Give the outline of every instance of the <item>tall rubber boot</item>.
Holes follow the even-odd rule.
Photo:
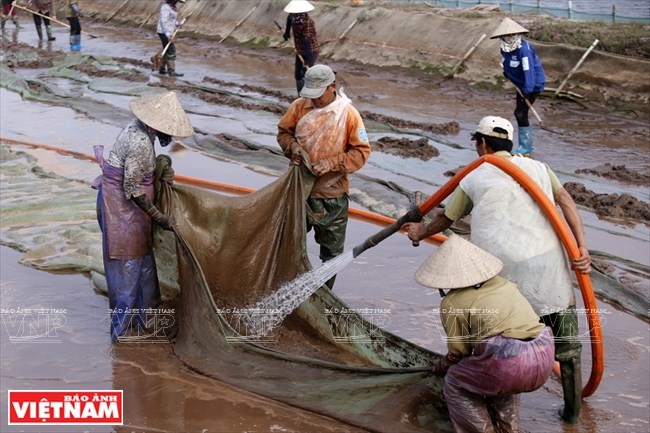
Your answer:
[[[36,26],[36,30],[40,41],[41,40],[43,39],[42,27],[40,26]]]
[[[167,60],[163,58],[161,61],[161,63],[159,69],[159,74],[163,75],[167,74]]]
[[[532,127],[528,126],[529,127],[518,127],[518,148],[512,154],[518,154],[524,156],[530,156],[533,152],[533,148]]]
[[[560,362],[561,377],[564,399],[564,406],[560,408],[559,413],[562,419],[569,424],[575,424],[578,422],[581,405],[582,380],[580,358],[575,358],[571,360]]]
[[[304,86],[304,79],[299,79],[301,80],[296,80],[296,86],[298,94],[299,98],[300,97],[300,93],[302,89]]]
[[[3,32],[5,29],[5,24],[7,20],[7,16],[3,14],[1,17],[0,23],[0,27]]]
[[[48,41],[52,41],[56,40],[56,37],[53,37],[51,29],[51,26],[47,25],[45,27],[48,40]]]
[[[168,69],[168,73],[170,77],[180,77],[184,75],[185,74],[179,73],[178,74],[175,70],[175,60],[168,60],[167,63]]]
[[[15,18],[12,18],[12,21],[15,26],[16,29],[22,29],[22,27],[19,23],[17,19],[17,18],[13,17]]]
[[[70,50],[73,51],[77,52],[81,50],[82,46],[81,45],[81,35],[71,35],[70,40]]]

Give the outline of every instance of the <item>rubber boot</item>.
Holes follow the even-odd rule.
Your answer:
[[[22,27],[19,23],[17,19],[18,18],[12,18],[12,22],[14,23],[16,29],[22,29]]]
[[[299,79],[301,80],[296,80],[296,86],[298,94],[299,98],[300,97],[300,93],[302,89],[304,86],[304,79]]]
[[[167,62],[164,58],[161,62],[161,64],[159,70],[159,74],[163,75],[167,74]]]
[[[170,77],[180,77],[184,75],[185,74],[179,73],[178,74],[175,70],[175,61],[173,60],[168,60],[167,63],[168,69],[168,73]]]
[[[518,154],[524,156],[530,156],[533,152],[533,148],[532,127],[528,126],[529,127],[518,127],[518,139],[519,144],[517,149],[512,154]]]
[[[52,41],[56,40],[56,37],[53,37],[51,29],[51,26],[47,25],[45,27],[48,40],[48,41]]]
[[[0,23],[0,27],[3,32],[5,29],[5,24],[7,20],[7,16],[6,15],[2,15]]]
[[[40,41],[41,40],[43,39],[42,27],[40,26],[36,26],[36,30]]]
[[[71,35],[70,38],[70,50],[76,52],[80,51],[82,47],[81,46],[81,35]]]
[[[576,424],[579,419],[579,415],[581,407],[582,380],[580,358],[575,358],[571,360],[560,362],[561,377],[564,399],[564,406],[560,408],[559,413],[563,421],[569,424]]]

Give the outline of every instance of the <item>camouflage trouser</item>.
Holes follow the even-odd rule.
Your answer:
[[[562,362],[580,358],[582,347],[578,337],[578,319],[576,311],[574,307],[563,310],[554,313],[541,316],[541,321],[546,325],[552,328],[555,342],[555,358],[558,362]]]
[[[320,259],[325,262],[343,253],[348,217],[348,197],[346,195],[336,198],[308,198],[307,203],[307,230],[314,228],[316,242],[320,245]]]

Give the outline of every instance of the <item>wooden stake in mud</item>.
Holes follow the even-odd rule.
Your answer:
[[[129,0],[124,0],[124,1],[113,13],[105,22],[106,23],[108,23],[111,19],[115,17],[120,10],[127,4]]]
[[[332,51],[335,45],[347,35],[348,32],[357,24],[358,20],[359,19],[355,19],[348,27],[338,38],[334,43],[331,48]]]
[[[589,54],[596,46],[599,42],[599,40],[595,39],[591,46],[588,49],[574,67],[569,73],[558,88],[554,94],[554,98],[558,95],[569,79],[578,69]]]
[[[455,74],[458,70],[471,55],[476,49],[478,46],[484,39],[487,35],[486,34],[482,34],[479,39],[466,53],[453,69],[450,74],[448,74],[446,78],[453,78]]]
[[[51,21],[66,27],[70,28],[70,25],[69,25],[51,17],[46,16],[37,12],[27,8],[19,5],[14,2],[14,6],[25,11],[33,14],[50,20]],[[80,32],[92,38],[99,38],[96,35],[83,31]]]
[[[248,13],[248,14],[237,23],[236,26],[225,35],[222,38],[218,43],[222,43],[228,36],[238,28],[239,28],[244,21],[251,15],[256,8],[258,6],[254,6]]]
[[[139,27],[140,28],[142,28],[152,17],[158,11],[157,7],[151,14],[147,16],[147,18],[143,21]]]

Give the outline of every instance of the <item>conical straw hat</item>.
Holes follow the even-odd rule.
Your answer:
[[[313,5],[306,0],[291,0],[284,9],[284,12],[289,13],[302,13],[311,11],[315,9]]]
[[[424,286],[439,289],[452,289],[470,287],[488,280],[496,276],[503,267],[503,263],[495,257],[457,235],[451,235],[418,269],[415,274],[415,281]]]
[[[501,22],[490,38],[490,39],[494,39],[502,36],[509,35],[517,34],[528,33],[529,31],[511,19],[506,17]]]
[[[150,127],[158,131],[171,136],[180,137],[190,137],[194,132],[189,119],[174,91],[152,95],[140,97],[131,101],[129,105],[131,111],[137,118]]]

